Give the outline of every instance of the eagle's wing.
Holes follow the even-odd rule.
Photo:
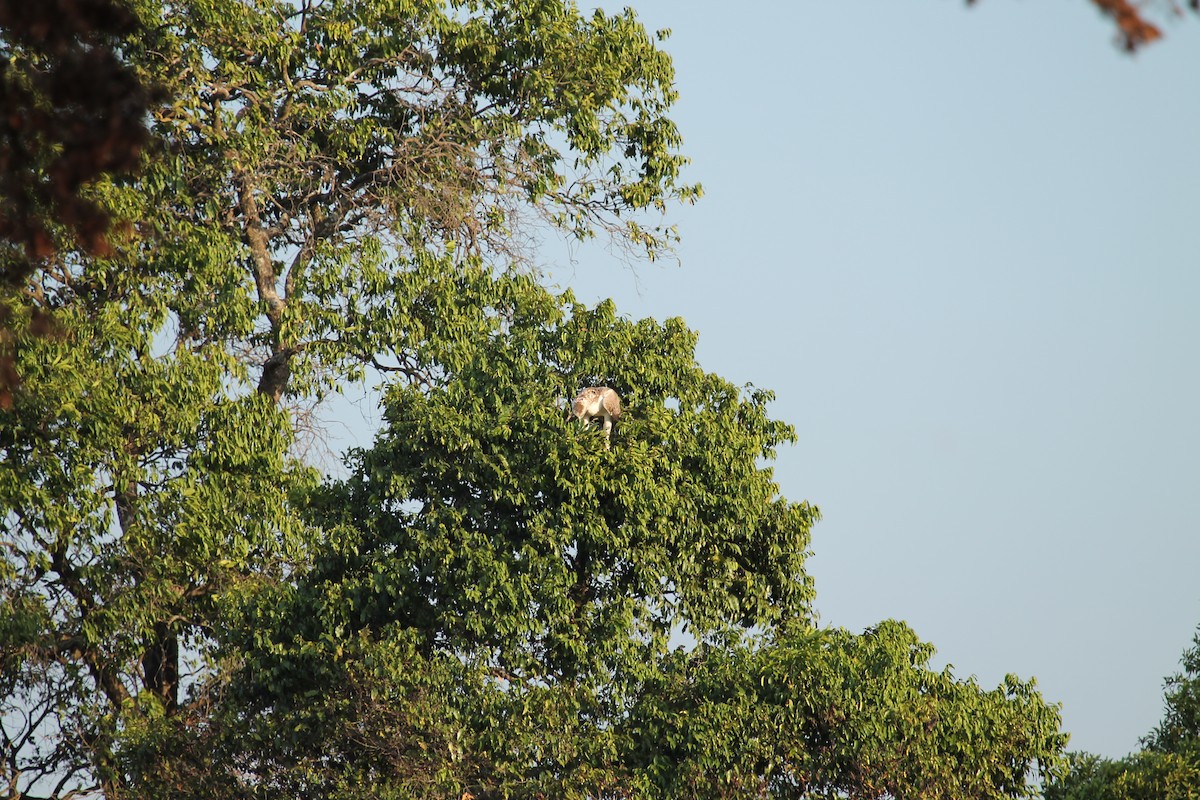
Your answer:
[[[620,417],[622,410],[620,397],[615,390],[609,389],[604,392],[602,400],[605,409],[610,417],[615,420]]]

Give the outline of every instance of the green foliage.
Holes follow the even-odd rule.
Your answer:
[[[479,797],[772,797],[835,796],[1023,797],[1031,793],[1031,769],[1054,770],[1063,743],[1057,711],[1015,677],[993,692],[927,667],[933,651],[900,623],[885,623],[861,636],[814,629],[809,614],[812,587],[802,568],[816,509],[782,499],[764,463],[794,433],[765,414],[769,393],[739,389],[697,367],[694,334],[679,321],[625,320],[608,303],[582,308],[569,294],[555,298],[524,275],[409,273],[409,302],[434,308],[412,376],[392,386],[384,403],[388,425],[371,449],[354,455],[352,477],[306,494],[310,523],[323,532],[308,569],[241,604],[223,651],[232,668],[211,744],[171,750],[216,752],[254,785],[293,795],[303,786],[324,797],[352,797],[366,786],[381,797],[446,797],[467,790]],[[614,385],[627,401],[609,450],[601,434],[565,417],[565,400],[595,381]],[[701,640],[697,651],[670,650],[668,638],[684,628]]]
[[[1047,786],[1045,793],[1046,800],[1194,800],[1200,796],[1200,753],[1166,753],[1143,751],[1119,760],[1110,760],[1082,753],[1072,754],[1068,771],[1062,779]]]
[[[670,632],[684,624],[700,635],[716,635],[734,625],[765,625],[806,618],[812,588],[802,569],[815,509],[781,499],[768,471],[757,464],[795,434],[765,415],[765,392],[743,392],[699,368],[694,359],[695,334],[677,320],[632,322],[617,317],[610,303],[588,310],[567,297],[555,298],[523,274],[492,276],[480,267],[449,276],[436,269],[407,273],[406,303],[433,309],[409,380],[394,384],[384,403],[389,426],[372,450],[356,454],[354,476],[309,495],[311,522],[325,532],[308,569],[293,583],[249,600],[238,628],[252,638],[229,641],[228,657],[241,665],[232,686],[238,713],[257,708],[252,723],[230,721],[231,730],[276,725],[282,715],[303,729],[298,740],[257,750],[252,762],[275,764],[263,781],[287,774],[337,795],[348,774],[301,775],[278,765],[307,763],[330,742],[330,726],[353,725],[362,709],[331,711],[328,704],[356,685],[386,692],[395,724],[376,733],[376,746],[404,763],[415,742],[448,737],[429,728],[438,719],[456,719],[455,745],[414,775],[394,763],[385,771],[347,755],[345,765],[370,772],[373,787],[405,796],[428,774],[450,776],[452,785],[505,785],[524,794],[617,782],[613,724],[663,655]],[[599,434],[565,418],[566,399],[599,376],[618,385],[628,401],[610,451]],[[441,694],[440,712],[410,705],[411,692],[379,670],[399,659],[403,675],[454,673],[459,691]],[[544,755],[549,721],[559,721],[555,756]],[[356,689],[346,704],[366,700]]]
[[[0,404],[0,665],[0,782],[18,792],[57,783],[57,794],[93,791],[114,795],[146,766],[137,754],[205,715],[211,697],[184,691],[221,671],[211,659],[232,607],[290,574],[309,557],[305,529],[287,498],[313,476],[291,457],[293,410],[378,362],[402,371],[421,361],[428,322],[444,319],[453,299],[440,295],[434,308],[409,295],[410,273],[478,273],[477,258],[504,266],[521,261],[522,218],[548,221],[579,237],[603,233],[654,257],[671,245],[672,230],[638,226],[639,213],[699,193],[680,181],[679,134],[666,114],[674,98],[671,64],[630,13],[582,15],[572,3],[258,0],[128,0],[142,25],[116,49],[131,74],[168,101],[151,109],[152,146],[138,174],[88,186],[88,199],[119,225],[103,249],[53,252],[22,285],[0,296],[4,371],[20,377],[21,386]],[[21,42],[5,42],[6,54],[29,61]]]
[[[811,589],[802,569],[814,510],[781,500],[769,472],[756,466],[794,433],[765,415],[766,392],[743,397],[736,387],[702,371],[693,360],[695,337],[679,320],[630,322],[617,317],[610,303],[588,311],[566,298],[562,309],[528,279],[509,275],[493,281],[481,271],[452,283],[436,278],[418,294],[437,291],[459,303],[460,313],[439,318],[419,368],[434,384],[396,384],[384,402],[389,428],[370,452],[358,454],[354,479],[319,501],[347,531],[330,537],[387,588],[350,625],[398,619],[428,629],[462,654],[474,653],[531,679],[595,671],[613,659],[641,658],[608,649],[666,637],[674,623],[684,622],[702,634],[725,624],[765,624],[806,615]],[[613,451],[605,450],[599,436],[564,421],[565,400],[601,375],[627,398]]]
[[[139,325],[138,315],[154,316],[155,310],[131,301],[123,307],[105,306],[90,315],[81,303],[56,311],[57,337],[20,336],[18,343],[23,381],[10,410],[0,411],[0,506],[6,547],[0,594],[0,656],[7,756],[28,776],[75,774],[80,787],[108,780],[100,757],[131,716],[155,715],[175,705],[182,675],[180,648],[203,640],[215,598],[233,581],[278,575],[296,528],[286,502],[286,484],[302,474],[284,457],[289,428],[285,413],[264,397],[224,397],[221,359],[196,350],[156,358],[151,332]],[[47,727],[54,717],[73,721],[71,726]]]
[[[361,371],[378,353],[401,349],[411,331],[391,300],[396,270],[434,258],[452,270],[460,254],[483,254],[495,262],[523,261],[524,219],[546,221],[582,238],[602,233],[653,258],[667,251],[676,237],[672,228],[644,225],[640,211],[663,211],[670,200],[696,198],[700,189],[681,183],[680,135],[666,113],[675,98],[672,66],[630,12],[585,16],[571,3],[536,0],[448,3],[363,0],[352,2],[197,0],[181,5],[137,0],[147,31],[128,51],[150,79],[166,85],[176,100],[156,115],[154,129],[171,149],[149,164],[141,184],[154,195],[148,217],[175,246],[143,253],[147,262],[170,269],[183,258],[189,286],[177,311],[190,336],[219,337],[258,349],[261,389],[274,396],[325,391]]]
[[[653,786],[665,797],[850,797],[995,798],[1032,796],[1031,769],[1054,770],[1063,742],[1057,710],[1045,705],[1031,684],[1009,676],[1002,687],[984,692],[972,681],[957,681],[948,669],[936,673],[927,664],[934,651],[902,623],[885,622],[863,634],[789,626],[762,647],[727,650],[705,647],[692,654],[675,653],[660,678],[646,687],[627,724],[639,749],[633,756]]]

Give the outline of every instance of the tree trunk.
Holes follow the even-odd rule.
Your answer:
[[[168,712],[178,709],[179,659],[179,643],[177,634],[169,629],[165,622],[157,622],[154,628],[154,639],[143,657],[144,686],[157,697]]]
[[[290,376],[290,360],[295,350],[291,348],[282,348],[273,353],[271,357],[263,364],[263,371],[257,389],[260,393],[271,397],[277,404],[281,399],[287,387]]]
[[[238,187],[239,205],[245,226],[245,236],[250,249],[252,271],[259,297],[264,302],[274,341],[271,355],[264,364],[258,387],[259,392],[269,396],[278,403],[286,390],[290,376],[290,361],[296,351],[280,338],[283,314],[287,304],[286,298],[280,296],[277,284],[279,277],[270,249],[270,233],[264,228],[251,176],[240,172],[236,178]]]

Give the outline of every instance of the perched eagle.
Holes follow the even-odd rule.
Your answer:
[[[580,420],[585,425],[596,419],[602,419],[604,432],[606,439],[606,448],[610,446],[608,441],[610,437],[613,422],[620,418],[622,412],[620,396],[613,389],[606,387],[587,387],[582,390],[573,402],[571,410],[573,416]]]

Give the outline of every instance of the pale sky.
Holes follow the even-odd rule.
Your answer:
[[[542,257],[588,303],[611,295],[627,317],[682,317],[700,333],[699,361],[710,372],[777,392],[772,414],[797,426],[800,442],[780,453],[775,474],[785,496],[820,506],[810,562],[822,624],[858,630],[890,617],[907,621],[957,673],[993,688],[1008,671],[1036,679],[1047,700],[1061,703],[1072,747],[1114,757],[1132,751],[1162,716],[1161,688],[1200,622],[1200,92],[1200,17],[1167,27],[1167,39],[1130,58],[1112,45],[1113,29],[1086,0],[1030,3],[984,0],[970,10],[960,1],[742,2],[632,0],[648,29],[672,28],[664,47],[674,58],[681,99],[675,115],[706,197],[669,215],[681,228],[680,265],[627,265],[598,248],[576,252],[573,265],[551,247]]]

